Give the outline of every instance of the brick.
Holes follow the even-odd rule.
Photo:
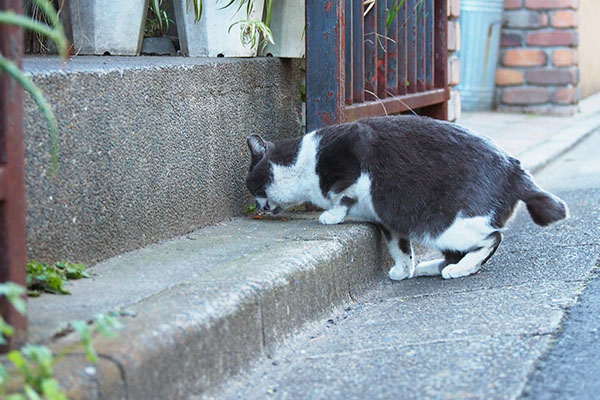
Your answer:
[[[523,0],[505,0],[505,9],[508,10],[518,9],[522,8],[523,4]]]
[[[508,28],[515,28],[519,29],[528,28],[539,28],[544,27],[548,25],[548,16],[546,13],[534,11],[522,10],[518,10],[516,11],[506,11],[505,13],[506,23]]]
[[[498,68],[496,72],[496,84],[499,86],[503,86],[520,85],[524,83],[524,72],[520,70],[516,69],[512,69]]]
[[[503,55],[503,65],[508,66],[518,67],[539,66],[546,64],[546,56],[545,52],[541,50],[527,49],[514,49],[510,50],[506,50]]]
[[[561,9],[568,8],[577,9],[579,5],[579,0],[525,0],[525,6],[530,9]]]
[[[580,91],[576,86],[572,86],[557,88],[553,95],[552,99],[554,103],[563,104],[575,104],[579,101],[580,97]]]
[[[460,15],[460,0],[448,0],[447,11],[448,18],[449,17],[454,18],[458,18]]]
[[[460,82],[460,75],[461,71],[460,69],[461,65],[459,57],[454,56],[448,58],[448,85],[453,86],[457,86]]]
[[[449,21],[447,26],[448,28],[447,32],[448,50],[453,51],[459,51],[461,46],[461,40],[460,35],[461,33],[460,29],[460,25],[458,21]]]
[[[541,69],[537,68],[526,71],[525,76],[527,83],[538,85],[554,85],[577,84],[577,68],[561,69]]]
[[[448,121],[454,121],[460,118],[462,110],[461,105],[461,101],[460,92],[457,90],[452,90],[450,94],[450,98],[448,102]]]
[[[561,49],[553,51],[552,62],[554,66],[563,67],[570,66],[578,64],[578,55],[577,50],[573,49]]]
[[[547,103],[550,99],[550,92],[548,88],[540,87],[510,87],[502,90],[502,102],[506,104],[517,105],[540,104]]]
[[[501,39],[501,43],[500,43],[502,47],[520,47],[524,44],[523,43],[522,35],[518,33],[514,33],[502,32]]]
[[[565,105],[545,104],[543,105],[535,105],[517,106],[501,105],[498,107],[498,111],[503,112],[515,112],[539,114],[547,115],[562,116],[571,116],[575,114],[578,110],[578,106],[572,105]]]
[[[555,30],[553,31],[532,32],[527,35],[526,43],[531,46],[577,46],[578,40],[576,32],[571,30]]]
[[[551,13],[551,25],[556,28],[571,28],[579,26],[579,19],[578,12],[571,10],[562,10]]]

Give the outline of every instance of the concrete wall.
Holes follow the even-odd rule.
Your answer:
[[[26,103],[26,163],[28,210],[28,243],[30,259],[43,260],[66,259],[90,263],[164,239],[184,234],[195,229],[239,214],[250,201],[244,183],[249,161],[245,139],[249,133],[259,133],[271,140],[299,135],[301,130],[300,99],[300,66],[298,62],[273,58],[231,59],[76,57],[64,67],[43,58],[27,59],[25,67],[52,104],[60,126],[60,170],[56,176],[49,176],[49,143],[45,122],[31,100]]]
[[[581,84],[580,83],[582,97],[586,97],[595,93],[600,92],[600,29],[600,0],[580,0],[579,17],[579,34],[580,38],[579,51],[579,61]]]

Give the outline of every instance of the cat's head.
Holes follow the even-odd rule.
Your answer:
[[[275,144],[265,140],[258,135],[254,134],[248,137],[247,142],[251,155],[251,162],[249,171],[246,180],[246,185],[251,194],[255,199],[258,207],[260,210],[269,212],[273,214],[278,214],[284,209],[266,194],[273,180],[273,175],[269,158],[269,153],[275,148]]]

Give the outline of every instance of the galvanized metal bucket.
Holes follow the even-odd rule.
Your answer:
[[[495,84],[495,75],[498,58],[500,37],[504,4],[504,0],[461,0],[460,24],[461,28],[461,48],[459,55],[461,62],[461,81],[458,87],[460,91],[462,100],[462,109],[468,111],[492,109]]]

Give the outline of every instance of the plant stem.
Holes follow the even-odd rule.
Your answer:
[[[47,0],[34,0],[40,9],[41,8],[46,15],[58,36],[55,38],[53,38],[57,46],[59,53],[61,57],[66,58],[68,51],[68,43],[59,17],[51,2]]]
[[[267,11],[265,19],[265,22],[266,26],[270,28],[271,18],[272,20],[273,2],[275,0],[267,0]]]

